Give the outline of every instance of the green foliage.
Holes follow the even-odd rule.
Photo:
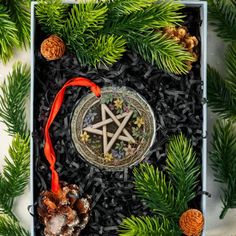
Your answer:
[[[24,138],[28,133],[28,129],[26,124],[25,105],[26,98],[27,98],[30,85],[30,68],[26,65],[20,63],[16,63],[13,67],[13,71],[9,74],[1,87],[0,104],[0,115],[1,121],[5,124],[10,135],[15,135],[13,134],[19,133]]]
[[[131,216],[131,218],[127,218],[123,220],[122,224],[120,226],[119,235],[122,236],[172,236],[176,236],[181,235],[181,234],[178,228],[178,225],[175,225],[167,219],[163,217],[164,218],[159,218],[155,216],[154,217],[144,216],[139,217]]]
[[[0,0],[0,59],[5,63],[12,57],[14,49],[20,47],[25,46],[25,47],[29,45],[30,37],[30,24],[29,1],[21,0]]]
[[[2,212],[6,213],[11,215],[12,208],[15,197],[22,195],[27,185],[30,172],[29,168],[30,156],[29,137],[23,139],[18,135],[16,135],[12,142],[12,144],[9,150],[9,154],[10,158],[5,157],[5,163],[2,174],[0,176],[0,208]]]
[[[0,4],[0,58],[5,64],[13,54],[13,48],[19,46],[19,41],[17,35],[17,29],[15,23],[11,21],[11,19],[9,15],[9,12],[6,7]]]
[[[230,84],[233,86],[234,90],[234,94],[236,94],[236,42],[229,45],[226,54],[226,61],[227,71],[229,79]]]
[[[158,66],[158,68],[174,73],[178,74],[187,73],[187,66],[184,62],[193,60],[192,56],[179,45],[176,41],[169,39],[165,36],[158,32],[152,31],[154,32],[149,32],[145,34],[141,32],[128,34],[127,37],[129,47],[143,56],[144,60],[148,61]]]
[[[7,215],[0,215],[0,236],[30,236],[30,233],[25,230],[22,226],[20,226],[19,222],[16,220]]]
[[[48,4],[53,0],[40,1],[36,11],[39,23],[42,25],[43,30],[48,33],[56,33],[62,36],[69,48],[75,51],[80,64],[85,65],[94,66],[102,64],[105,65],[110,65],[118,61],[125,51],[125,47],[127,42],[129,47],[139,53],[148,61],[156,65],[160,68],[178,74],[188,72],[185,62],[193,60],[191,55],[185,50],[182,45],[178,45],[173,39],[168,39],[156,30],[182,22],[183,17],[180,11],[184,6],[176,1],[160,1],[156,3],[152,0],[145,1],[141,0],[136,1],[116,0],[98,2],[94,0],[73,5],[72,9],[68,9],[68,16],[66,20],[66,9],[60,0],[56,0],[54,4]]]
[[[37,5],[36,8],[36,14],[38,22],[41,24],[42,28],[46,33],[55,34],[61,35],[63,27],[66,21],[67,13],[67,8],[68,8],[67,4],[63,4],[61,0],[39,0]]]
[[[167,171],[171,179],[172,183],[179,192],[179,199],[183,202],[179,205],[183,206],[183,212],[187,208],[188,202],[195,198],[196,194],[195,190],[198,183],[198,179],[200,171],[200,167],[197,163],[196,155],[193,150],[192,146],[185,137],[181,133],[181,135],[173,137],[173,138],[168,146],[167,153],[168,158],[167,159]]]
[[[171,183],[167,183],[165,175],[157,169],[155,169],[152,165],[146,164],[141,164],[136,168],[135,168],[133,172],[135,180],[135,184],[137,192],[140,198],[144,200],[149,208],[151,208],[154,212],[162,215],[168,217],[173,217],[178,218],[178,212],[176,212],[175,196],[175,192],[173,187]]]
[[[188,209],[188,202],[193,199],[196,195],[197,180],[199,175],[200,166],[197,162],[196,156],[191,145],[185,137],[181,133],[181,135],[173,137],[170,141],[167,152],[167,168],[165,173],[154,168],[154,166],[146,163],[134,168],[133,172],[135,181],[136,190],[138,195],[153,212],[155,216],[153,217],[137,217],[133,216],[130,218],[125,218],[120,226],[120,236],[133,236],[138,235],[142,236],[155,235],[171,235],[176,236],[181,235],[178,226],[178,221],[181,214]]]
[[[213,111],[218,113],[223,118],[229,118],[235,121],[236,117],[236,43],[233,43],[228,46],[226,56],[226,76],[224,79],[215,69],[208,66],[207,74],[208,82],[208,95],[209,105]]]
[[[115,17],[122,15],[127,15],[134,12],[137,12],[151,6],[151,5],[157,1],[153,0],[128,0],[130,1],[124,0],[110,0],[108,7],[110,11],[110,16],[111,14],[114,18]]]
[[[222,195],[223,209],[220,218],[223,219],[226,213],[229,208],[236,208],[236,178],[235,180],[236,172],[236,139],[235,128],[231,121],[222,121],[218,120],[214,126],[213,133],[213,140],[212,145],[213,149],[210,154],[211,166],[214,172],[215,179],[217,182],[224,183],[226,187],[222,187]]]
[[[208,0],[209,18],[210,22],[215,28],[215,30],[218,34],[218,36],[226,41],[235,41],[236,39],[236,5],[234,1],[232,0]]]
[[[11,19],[15,24],[17,29],[17,34],[19,42],[21,47],[24,46],[26,47],[29,46],[30,40],[30,10],[29,12],[30,1],[26,0],[1,0],[7,7],[9,10],[9,15]]]

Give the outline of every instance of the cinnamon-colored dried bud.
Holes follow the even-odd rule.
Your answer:
[[[195,48],[198,44],[199,43],[197,38],[194,36],[191,37],[191,38],[194,42],[194,43]]]
[[[190,50],[194,48],[195,46],[194,39],[193,41],[192,37],[187,38],[185,39],[186,47],[189,51]]]
[[[176,32],[176,31],[175,27],[167,27],[163,29],[163,31],[166,35],[170,37],[174,37]]]
[[[41,53],[44,58],[50,61],[59,59],[64,55],[65,51],[65,45],[62,39],[59,37],[55,35],[51,35],[51,36],[43,41],[40,48]]]
[[[186,236],[199,236],[201,233],[203,229],[204,223],[204,218],[202,212],[196,209],[190,209],[188,210],[182,214],[179,220],[179,224],[181,229]]]
[[[192,61],[187,61],[183,62],[187,65],[187,69],[189,72],[192,68]]]
[[[173,38],[176,42],[180,42],[180,38],[176,36],[173,37]]]
[[[186,36],[187,32],[187,31],[186,27],[179,27],[177,30],[178,37],[181,39],[182,39]]]
[[[193,60],[194,58],[193,62],[199,61],[198,60],[198,55],[194,52],[192,52]]]

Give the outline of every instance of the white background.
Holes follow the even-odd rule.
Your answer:
[[[205,227],[206,227],[206,236],[236,236],[236,209],[229,210],[227,214],[223,220],[219,220],[219,216],[221,211],[222,205],[220,198],[220,185],[214,182],[212,172],[208,162],[208,172],[207,191],[211,193],[212,197],[207,199],[207,211]],[[221,40],[217,38],[215,34],[209,26],[208,37],[208,63],[212,65],[224,74],[224,65],[223,61],[225,48],[225,44]],[[19,197],[15,202],[14,211],[24,226],[28,229],[30,229],[31,216],[28,214],[27,207],[30,203],[30,193],[28,188],[23,196]],[[25,62],[30,64],[30,50],[26,51],[16,51],[15,56],[11,61],[4,65],[0,62],[0,85],[6,76],[11,70],[14,62],[19,61]],[[0,170],[2,170],[4,156],[8,155],[8,148],[11,143],[11,139],[5,131],[6,127],[0,122]],[[212,126],[214,122],[214,115],[210,112],[208,112],[208,147],[210,148]],[[27,114],[29,114],[29,105],[27,105]],[[27,115],[28,119],[29,122],[29,115]]]

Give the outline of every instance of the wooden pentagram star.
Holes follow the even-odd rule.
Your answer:
[[[123,113],[118,115],[114,115],[107,105],[103,104],[101,104],[101,109],[102,121],[99,122],[95,124],[89,126],[83,129],[85,131],[99,135],[103,136],[103,148],[104,154],[108,153],[113,145],[116,141],[118,139],[129,143],[130,142],[135,143],[135,140],[125,128],[125,127],[133,113],[133,111]],[[118,127],[118,128],[115,133],[108,132],[107,129],[107,125],[113,122],[114,122]],[[106,115],[107,113],[110,117],[111,118],[106,119]],[[118,120],[123,119],[122,123]],[[108,138],[111,138],[109,142],[108,143]],[[98,128],[102,127],[102,130],[98,129]],[[122,133],[123,135],[120,134]]]

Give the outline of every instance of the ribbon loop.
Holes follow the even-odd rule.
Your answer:
[[[67,87],[74,86],[78,86],[89,87],[91,90],[95,95],[95,96],[100,97],[101,95],[101,91],[100,87],[88,79],[81,77],[77,77],[71,79],[64,84],[64,85],[57,94],[53,102],[51,109],[45,128],[45,132],[44,136],[45,138],[44,153],[50,165],[51,173],[52,173],[51,186],[51,191],[56,194],[60,191],[59,176],[55,169],[56,157],[54,149],[51,140],[49,132],[49,129],[59,111],[64,99],[65,92]]]

